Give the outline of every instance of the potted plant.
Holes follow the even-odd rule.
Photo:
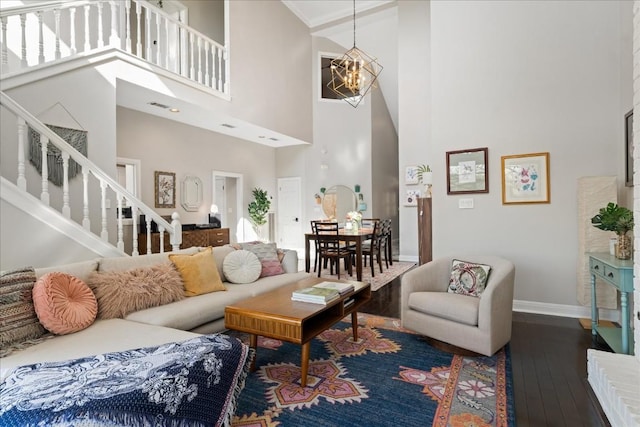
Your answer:
[[[254,199],[248,206],[249,215],[255,231],[258,236],[261,236],[261,226],[267,223],[266,222],[267,214],[270,208],[271,203],[267,191],[257,187],[252,190],[252,192]]]
[[[419,165],[417,168],[417,177],[420,183],[425,184],[425,193],[424,197],[431,197],[432,177],[432,171],[429,165]]]
[[[598,214],[591,218],[591,224],[602,230],[615,232],[617,236],[617,240],[615,253],[617,258],[622,259],[630,259],[632,253],[631,240],[627,233],[633,229],[634,223],[633,212],[625,207],[619,206],[611,201],[607,206],[600,209]]]

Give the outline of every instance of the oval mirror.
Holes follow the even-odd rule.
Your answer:
[[[327,189],[324,194],[324,197],[322,203],[324,214],[330,219],[335,219],[340,222],[345,221],[348,212],[356,210],[357,206],[357,198],[355,192],[348,187],[341,185],[337,185]]]
[[[202,181],[198,177],[192,176],[187,176],[182,180],[181,191],[181,204],[185,211],[191,212],[198,211],[200,208],[202,203],[203,195]]]

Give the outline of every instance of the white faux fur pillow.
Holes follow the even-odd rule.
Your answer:
[[[262,269],[262,264],[255,254],[246,250],[237,250],[230,253],[224,258],[223,265],[223,271],[225,276],[229,282],[239,284],[250,283],[256,281],[260,276]]]
[[[125,271],[109,272],[100,272],[94,273],[89,277],[88,284],[93,291],[98,302],[98,319],[122,318],[132,312],[173,302],[185,298],[183,282],[179,272],[174,268],[172,262],[164,262],[153,266],[130,269]]]

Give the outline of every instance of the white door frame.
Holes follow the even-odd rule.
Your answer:
[[[215,203],[216,197],[216,177],[222,177],[235,178],[237,179],[236,192],[236,215],[238,220],[236,224],[236,234],[237,242],[241,242],[245,241],[245,226],[244,209],[243,188],[244,190],[243,181],[243,175],[238,173],[213,170],[212,173],[212,203]]]
[[[297,250],[299,254],[303,254],[304,246],[302,237],[304,228],[302,222],[303,215],[302,198],[302,181],[301,177],[283,177],[277,178],[278,198],[278,203],[279,205],[277,211],[278,237],[277,241],[280,243],[281,234],[284,227],[285,222],[290,220],[291,216],[286,214],[280,205],[282,198],[280,193],[281,183],[282,180],[292,180],[298,182],[298,198],[300,202],[298,220],[297,222],[300,229],[295,238],[297,244],[289,248]]]

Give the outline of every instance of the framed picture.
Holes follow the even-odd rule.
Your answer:
[[[447,191],[448,195],[457,194],[484,193],[489,193],[488,180],[488,147],[464,150],[452,151],[446,153]]]
[[[406,191],[406,195],[404,203],[405,206],[417,206],[417,201],[420,196],[421,198],[421,191],[416,189],[407,189]]]
[[[155,208],[175,208],[176,186],[175,173],[159,171],[154,171],[155,203]]]
[[[405,172],[405,184],[411,185],[420,183],[419,182],[418,173],[418,166],[412,165],[414,166],[407,166]]]
[[[549,152],[529,154],[502,156],[501,160],[502,172],[502,204],[550,203],[550,183],[549,160]]]
[[[625,150],[626,154],[625,161],[625,186],[630,187],[634,187],[634,181],[633,176],[634,172],[633,143],[633,110],[632,110],[625,114]]]

